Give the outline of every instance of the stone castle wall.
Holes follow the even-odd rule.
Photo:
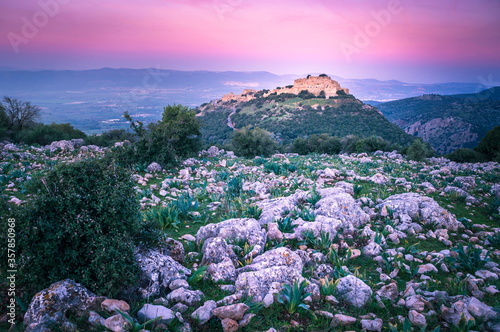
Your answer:
[[[273,93],[281,94],[288,93],[298,95],[301,91],[305,90],[317,96],[323,91],[324,91],[326,98],[339,95],[337,91],[342,90],[347,94],[349,94],[349,90],[341,87],[339,83],[327,76],[311,76],[304,78],[296,79],[292,87],[286,87],[272,90],[266,94],[264,94],[264,97],[268,96]],[[242,94],[238,95],[231,93],[224,96],[220,99],[224,102],[233,100],[239,102],[248,101],[256,98],[254,95],[257,91],[252,89],[245,89]]]

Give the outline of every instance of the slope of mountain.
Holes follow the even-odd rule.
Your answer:
[[[349,94],[349,90],[341,87],[339,83],[324,74],[295,80],[294,84],[285,87],[272,90],[258,90],[245,89],[241,95],[229,94],[217,100],[202,105],[197,110],[203,124],[202,133],[205,139],[212,143],[222,143],[231,137],[232,131],[249,125],[263,128],[273,133],[278,140],[288,143],[299,137],[325,133],[343,137],[351,134],[363,137],[375,135],[394,143],[405,144],[411,141],[413,137],[404,133],[398,126],[389,122],[375,107],[365,104]]]
[[[500,124],[500,86],[476,93],[444,96],[440,95],[426,95],[378,104],[377,108],[392,122],[400,126],[406,133],[420,137],[432,145],[439,153],[448,153],[463,147],[471,148],[476,146],[485,135],[487,131]]]

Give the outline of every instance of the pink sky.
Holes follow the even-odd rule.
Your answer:
[[[0,67],[13,67],[23,69],[89,69],[105,67],[119,67],[135,68],[158,67],[163,69],[204,70],[268,71],[278,74],[299,74],[323,72],[348,78],[396,79],[411,82],[477,81],[477,77],[491,75],[495,81],[500,81],[500,1],[496,0],[281,0],[274,1],[254,0],[100,0],[1,0],[0,5]]]

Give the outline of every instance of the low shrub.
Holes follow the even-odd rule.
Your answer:
[[[21,286],[33,292],[38,291],[59,280],[70,278],[84,285],[96,293],[112,297],[117,295],[125,286],[132,285],[136,280],[139,270],[133,254],[137,245],[153,245],[160,237],[152,224],[143,225],[140,219],[139,204],[133,182],[128,171],[114,165],[108,165],[100,160],[91,159],[68,164],[60,164],[47,173],[36,178],[29,184],[28,189],[32,195],[18,213],[17,237],[19,264],[18,270],[22,278]]]

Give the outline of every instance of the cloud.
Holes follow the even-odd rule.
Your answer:
[[[256,88],[260,86],[261,85],[257,82],[240,82],[232,81],[229,81],[222,83],[227,86],[236,86],[241,87]]]

